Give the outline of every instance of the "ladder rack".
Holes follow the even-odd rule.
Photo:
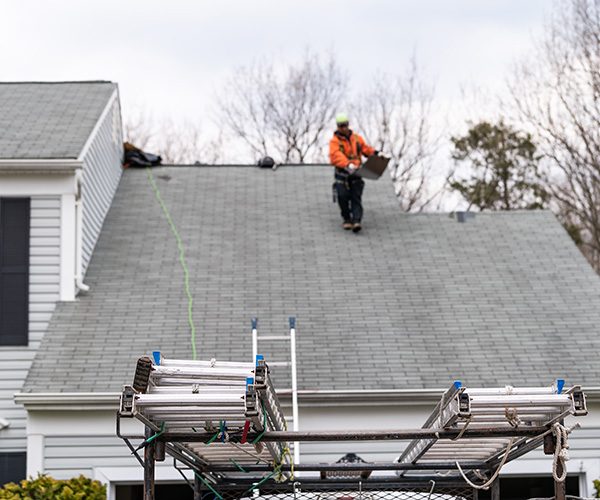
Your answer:
[[[121,396],[120,417],[134,417],[156,432],[170,436],[172,441],[166,451],[183,461],[187,458],[194,462],[212,466],[235,463],[240,465],[262,463],[279,465],[290,462],[287,443],[262,442],[254,444],[245,438],[248,434],[285,430],[285,420],[271,382],[265,362],[260,358],[255,364],[212,361],[186,361],[165,359],[160,353],[154,352],[154,361],[144,357],[138,360],[133,386],[126,386]],[[178,440],[191,433],[214,435],[205,442],[192,440]],[[236,436],[236,442],[229,442],[228,436]]]
[[[550,386],[543,388],[514,388],[510,386],[491,389],[467,389],[457,382],[446,392],[422,428],[452,429],[461,431],[483,429],[505,429],[529,427],[546,428],[570,415],[582,416],[587,414],[585,399],[580,387],[576,386],[563,392],[564,380],[558,380]],[[497,437],[450,439],[439,438],[417,439],[413,440],[396,461],[401,464],[412,464],[416,466],[433,462],[453,464],[457,462],[476,461],[490,464],[500,456],[518,447],[526,441],[526,437],[501,436]],[[405,470],[398,473],[400,476],[411,473]],[[448,469],[448,474],[457,473]]]
[[[198,495],[206,485],[220,498],[218,491],[244,497],[256,488],[274,491],[279,487],[288,488],[300,484],[354,490],[357,483],[371,489],[394,487],[401,489],[408,485],[429,486],[433,480],[441,488],[467,484],[466,478],[481,483],[482,473],[492,477],[498,489],[497,475],[503,463],[513,460],[544,444],[544,453],[555,453],[561,449],[551,439],[554,426],[568,416],[587,415],[586,398],[579,385],[566,390],[560,379],[548,387],[469,389],[456,382],[446,391],[421,429],[381,431],[320,431],[304,432],[288,430],[266,362],[259,356],[255,363],[168,360],[155,351],[153,358],[139,358],[133,384],[124,388],[117,417],[117,435],[122,438],[144,468],[144,499],[153,499],[154,462],[164,460],[165,452],[192,471],[195,477],[194,490]],[[291,461],[288,442],[357,442],[365,440],[410,441],[400,456],[393,462],[368,462],[346,459],[326,464],[298,464]],[[144,440],[138,448],[145,447],[143,460],[129,441],[143,436],[122,436],[120,429],[120,418],[135,418],[146,426]],[[564,498],[564,479],[555,477],[556,498]],[[301,479],[294,477],[294,472],[302,471]]]

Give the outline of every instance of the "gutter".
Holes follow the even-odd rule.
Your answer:
[[[298,401],[302,407],[350,407],[375,405],[380,406],[401,406],[437,404],[441,396],[447,390],[437,389],[424,389],[418,390],[409,389],[405,390],[345,391],[323,390],[298,390]],[[73,392],[57,393],[15,393],[14,398],[15,403],[22,405],[28,410],[118,410],[121,393],[114,392],[80,393]],[[600,386],[596,387],[582,387],[587,397],[588,402],[600,402]],[[284,406],[291,405],[291,390],[278,392],[279,398]]]
[[[76,159],[0,159],[0,174],[54,174],[72,174],[74,171],[83,167],[83,161]]]
[[[82,393],[73,393],[69,392],[61,393],[52,393],[18,393],[14,394],[14,400],[16,404],[22,405],[28,410],[118,410],[120,397],[121,393],[112,392]]]

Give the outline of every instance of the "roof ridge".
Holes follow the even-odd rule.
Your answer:
[[[8,85],[31,84],[51,84],[49,85],[58,84],[88,84],[105,83],[116,84],[116,82],[105,80],[86,80],[82,81],[13,81],[15,82],[7,81],[0,81],[0,85]]]

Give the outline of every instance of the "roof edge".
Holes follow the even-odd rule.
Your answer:
[[[117,410],[119,406],[120,393],[113,392],[83,393],[66,393],[16,393],[13,397],[16,404],[21,404],[28,410]]]
[[[374,404],[382,406],[412,405],[437,403],[446,389],[408,389],[404,390],[378,390],[372,391],[364,390],[360,391],[310,390],[298,390],[298,402],[303,406],[327,407],[332,406],[366,406]],[[63,393],[14,393],[14,402],[23,405],[28,410],[118,410],[121,393],[111,392],[80,392],[68,392]],[[600,386],[596,387],[582,387],[589,401],[600,402]],[[277,393],[283,404],[291,401],[291,391],[287,390]]]
[[[26,173],[30,174],[39,173],[45,173],[58,174],[71,173],[78,169],[83,168],[83,161],[76,159],[0,159],[0,174],[21,174]]]
[[[51,85],[58,84],[110,84],[116,85],[118,83],[107,80],[84,80],[76,81],[78,80],[54,81],[36,81],[0,81],[0,84],[5,85],[35,84],[47,84]]]
[[[78,156],[78,161],[83,161],[103,124],[108,114],[111,110],[115,102],[119,103],[119,110],[120,107],[118,87],[115,87],[114,91],[113,91],[99,117],[98,117],[94,126]],[[119,115],[119,121],[121,118]],[[121,136],[121,142],[123,139]]]

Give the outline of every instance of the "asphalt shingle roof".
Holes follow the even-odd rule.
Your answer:
[[[78,157],[109,99],[117,87],[116,83],[106,82],[61,82],[53,83],[19,82],[17,83],[0,83],[0,159],[74,159]]]
[[[359,235],[342,230],[338,206],[331,203],[331,166],[283,167],[275,171],[249,167],[156,167],[152,172],[183,243],[189,273],[199,359],[251,360],[251,317],[258,316],[260,334],[287,333],[289,316],[296,316],[300,389],[393,389],[444,388],[459,379],[469,386],[547,385],[557,378],[567,378],[567,384],[599,385],[600,278],[595,274],[550,211],[478,213],[473,221],[459,223],[447,214],[405,214],[399,210],[388,178],[366,184],[364,229]],[[85,279],[91,290],[73,303],[59,303],[25,384],[24,392],[120,391],[123,383],[131,383],[136,358],[160,349],[169,358],[191,358],[188,305],[177,245],[144,170],[125,170]],[[268,361],[277,354],[262,348]],[[275,379],[281,382],[286,376],[275,372]]]

